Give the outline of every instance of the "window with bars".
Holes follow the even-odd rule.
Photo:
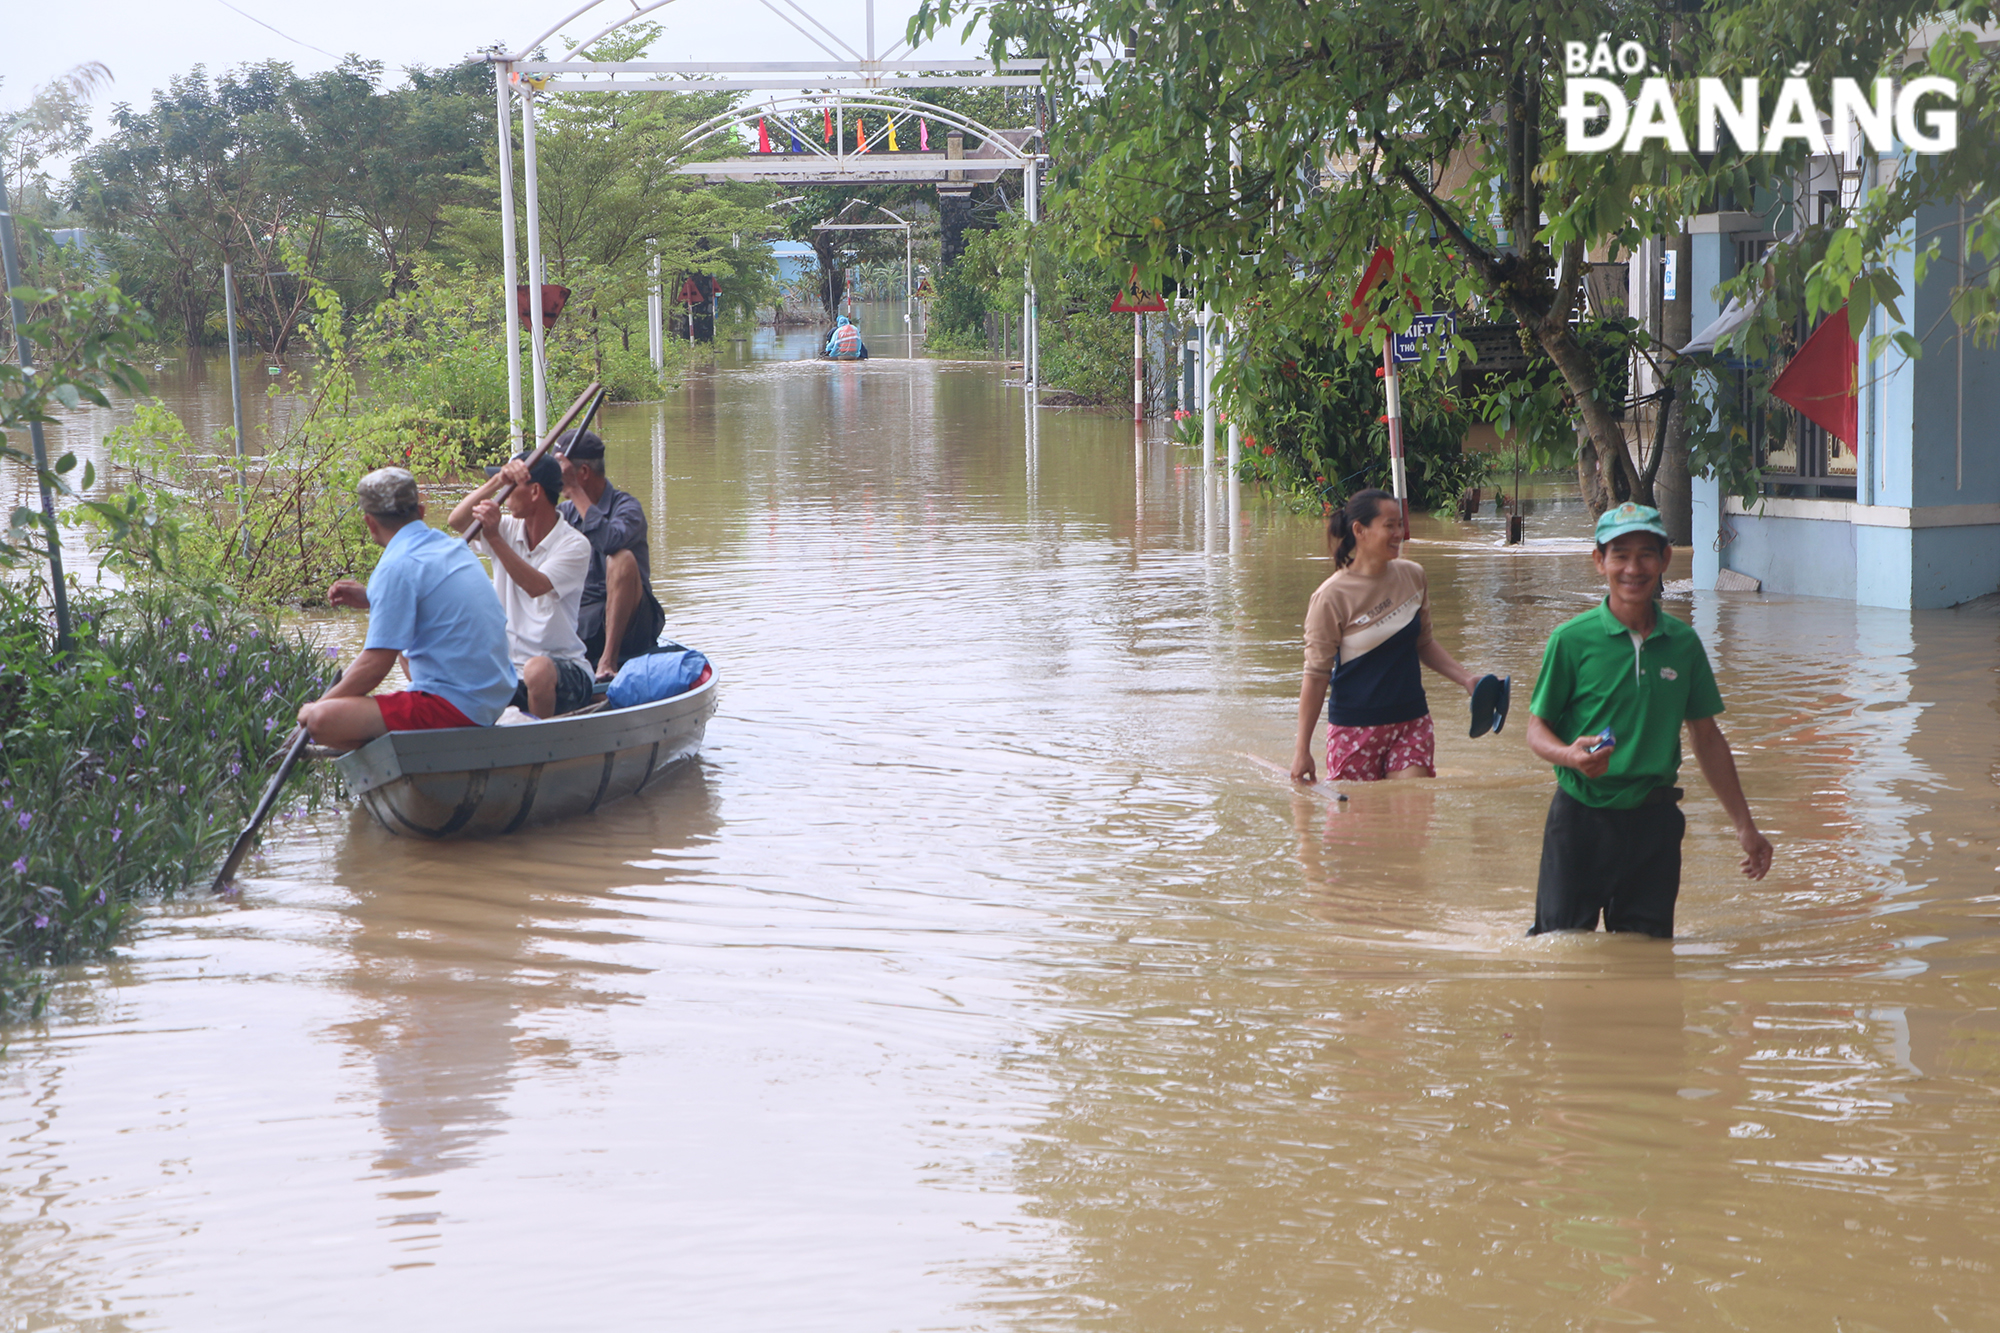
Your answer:
[[[1756,401],[1747,375],[1737,375],[1738,402],[1752,449],[1763,477],[1761,489],[1765,494],[1810,497],[1825,495],[1833,498],[1851,493],[1856,488],[1857,464],[1854,448],[1791,407],[1773,398]],[[1744,236],[1735,240],[1738,271],[1758,262],[1775,241],[1771,236]],[[1802,316],[1792,329],[1792,347],[1801,346],[1811,331]]]

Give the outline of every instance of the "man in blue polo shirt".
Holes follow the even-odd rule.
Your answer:
[[[354,580],[339,580],[328,590],[331,604],[371,611],[365,646],[339,680],[318,700],[301,707],[297,719],[317,744],[349,751],[388,731],[492,725],[512,697],[518,681],[509,657],[505,615],[483,567],[463,541],[428,526],[414,476],[402,468],[383,468],[366,475],[356,487],[369,537],[385,548],[365,590]],[[372,694],[401,655],[412,687],[407,691]]]
[[[1761,881],[1772,863],[1772,846],[1755,825],[1717,717],[1724,709],[1705,650],[1693,628],[1662,612],[1656,595],[1672,553],[1658,510],[1628,502],[1603,513],[1595,528],[1594,564],[1607,581],[1608,595],[1599,606],[1563,624],[1551,635],[1531,704],[1527,740],[1536,756],[1556,766],[1557,788],[1545,826],[1535,921],[1530,933],[1595,929],[1601,911],[1606,929],[1671,937],[1686,820],[1679,808],[1680,733],[1684,724],[1701,771],[1736,829],[1745,876]]]

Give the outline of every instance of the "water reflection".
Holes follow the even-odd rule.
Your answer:
[[[383,1148],[374,1169],[391,1182],[417,1179],[476,1162],[481,1141],[501,1131],[519,1061],[573,1077],[591,1062],[615,1059],[613,1052],[577,1046],[549,1016],[555,1010],[635,1004],[642,996],[630,983],[649,969],[618,961],[635,942],[632,890],[609,887],[629,871],[623,862],[641,839],[668,862],[713,837],[723,825],[720,802],[699,762],[684,765],[643,796],[615,805],[599,818],[529,833],[508,864],[485,863],[474,877],[463,874],[464,850],[447,843],[417,843],[388,834],[358,809],[340,846],[335,871],[352,896],[345,942],[353,967],[340,981],[359,1000],[357,1017],[335,1027],[335,1034],[373,1065]],[[385,1196],[406,1201],[420,1196],[405,1186]]]

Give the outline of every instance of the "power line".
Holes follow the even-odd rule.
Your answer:
[[[250,14],[228,0],[217,0],[225,7],[291,42],[324,55],[334,58],[330,52],[284,33],[270,24]]]

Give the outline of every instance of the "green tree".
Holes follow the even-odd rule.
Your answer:
[[[234,264],[242,325],[250,338],[275,354],[282,354],[312,305],[309,277],[336,281],[351,306],[408,286],[415,257],[435,244],[447,207],[466,198],[492,124],[491,97],[478,95],[483,67],[441,72],[411,69],[407,85],[385,89],[383,65],[350,56],[331,71],[303,78],[283,61],[246,65],[211,82],[200,66],[155,95],[148,110],[117,106],[111,135],[79,159],[70,183],[73,200],[128,289],[195,347],[210,339],[224,261]],[[301,273],[287,267],[286,252],[305,265]]]
[[[1594,506],[1629,497],[1651,500],[1651,480],[1632,453],[1579,322],[1587,260],[1678,229],[1684,215],[1710,210],[1722,196],[1744,201],[1780,194],[1807,151],[1797,139],[1771,155],[1728,144],[1710,156],[1669,155],[1657,140],[1636,154],[1570,155],[1561,150],[1562,43],[1607,33],[1639,43],[1676,82],[1728,67],[1779,77],[1802,62],[1812,77],[1864,76],[1889,65],[1940,7],[1925,0],[1878,0],[1845,10],[1836,24],[1803,0],[1729,0],[1708,6],[1509,0],[1471,9],[1448,0],[1244,0],[1222,8],[1192,0],[925,0],[910,28],[918,36],[969,12],[986,18],[995,55],[1049,57],[1057,83],[1089,65],[1103,76],[1099,90],[1073,100],[1054,133],[1079,214],[1078,237],[1095,252],[1137,263],[1154,283],[1168,275],[1230,315],[1257,301],[1274,310],[1272,355],[1293,358],[1323,332],[1373,350],[1384,327],[1403,328],[1418,308],[1444,303],[1477,319],[1517,324],[1559,372],[1564,390],[1534,427],[1550,439],[1575,422],[1579,473]],[[1378,245],[1394,248],[1397,277],[1378,286],[1366,318],[1350,326],[1326,295],[1347,295]],[[1974,22],[1991,12],[1983,2],[1944,9],[1950,21]],[[1120,45],[1136,58],[1104,61]]]
[[[90,103],[96,92],[112,78],[109,68],[95,61],[79,65],[37,90],[24,107],[0,113],[0,172],[4,172],[8,192],[7,207],[17,215],[31,210],[44,221],[52,220],[57,211],[52,180],[46,164],[82,150],[91,136]]]

